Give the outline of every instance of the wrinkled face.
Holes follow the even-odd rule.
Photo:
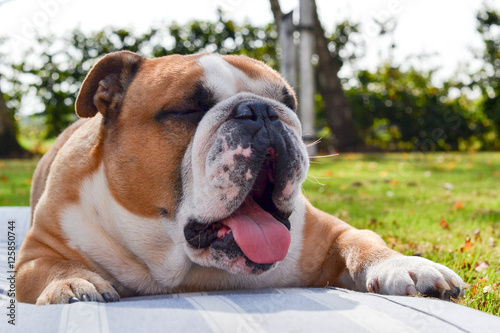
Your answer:
[[[107,135],[108,139],[121,142],[105,152],[107,175],[113,195],[124,207],[134,207],[133,213],[144,216],[162,216],[173,243],[180,246],[192,262],[205,267],[215,267],[233,273],[249,275],[262,273],[271,269],[288,254],[293,226],[289,221],[308,167],[307,152],[301,138],[301,127],[295,112],[296,104],[294,92],[276,72],[260,62],[245,57],[233,56],[202,55],[197,56],[144,60],[129,87],[119,115]]]
[[[210,55],[199,58],[199,63],[205,71],[201,83],[206,91],[211,93],[216,103],[203,115],[183,160],[183,173],[184,196],[179,210],[188,256],[195,262],[204,266],[214,266],[233,273],[248,274],[259,274],[272,268],[287,255],[290,243],[290,217],[308,166],[307,152],[301,138],[301,128],[295,112],[295,99],[291,90],[280,77],[261,64],[245,58],[225,58]]]

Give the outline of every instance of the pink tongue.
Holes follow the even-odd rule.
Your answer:
[[[268,264],[277,262],[282,260],[286,257],[289,247],[291,239],[289,230],[283,224],[277,220],[270,214],[262,209],[253,199],[247,198],[242,206],[229,217],[221,221],[232,230],[234,238],[236,242],[247,257],[254,262],[260,264]]]

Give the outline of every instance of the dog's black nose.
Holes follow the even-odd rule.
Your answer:
[[[259,120],[265,122],[267,119],[271,121],[278,121],[279,117],[275,110],[269,105],[265,103],[253,100],[243,100],[238,103],[234,109],[233,114],[233,119],[245,120],[259,122]]]

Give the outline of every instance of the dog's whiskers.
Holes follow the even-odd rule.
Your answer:
[[[334,154],[324,155],[309,156],[309,159],[320,158],[325,158],[339,156],[339,154],[337,153]]]
[[[306,179],[307,180],[313,183],[315,183],[322,186],[324,186],[326,185],[320,182],[319,181],[317,177],[308,172],[307,173],[308,177]],[[316,181],[312,181],[309,177],[311,177]]]
[[[323,138],[321,138],[323,137],[319,138],[315,141],[309,144],[306,144],[306,147],[310,147],[318,144],[322,141]]]

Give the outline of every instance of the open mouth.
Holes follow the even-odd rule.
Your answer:
[[[250,192],[237,209],[227,217],[211,223],[201,223],[195,219],[190,220],[184,229],[185,238],[192,247],[199,249],[210,248],[218,252],[224,253],[227,258],[232,259],[243,257],[247,266],[251,268],[254,274],[268,270],[277,262],[283,260],[287,255],[290,243],[290,226],[289,217],[291,213],[283,212],[277,209],[272,199],[272,195],[275,189],[275,164],[274,152],[271,147],[266,155],[258,175]]]

